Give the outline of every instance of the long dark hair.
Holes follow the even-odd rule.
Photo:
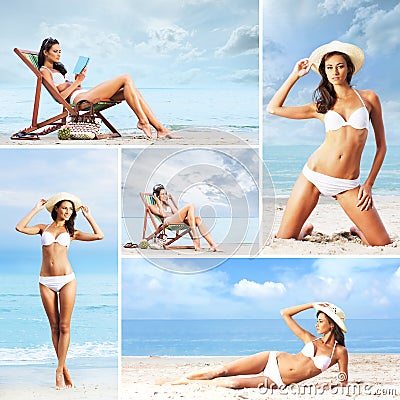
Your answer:
[[[345,60],[347,65],[348,71],[346,78],[347,83],[350,85],[352,77],[354,73],[355,69],[354,65],[350,57],[346,54],[338,51],[334,51],[328,53],[323,56],[319,66],[319,72],[322,78],[318,86],[313,95],[313,99],[317,106],[317,112],[324,114],[329,110],[332,109],[337,99],[337,95],[332,84],[328,80],[325,70],[325,63],[327,58],[333,55],[338,55],[342,56]]]
[[[44,51],[49,51],[54,44],[60,44],[57,40],[50,37],[48,38],[43,40],[43,41],[38,54],[38,69],[40,69],[44,64],[45,58]],[[53,68],[60,72],[65,78],[67,71],[65,67],[62,63],[58,62],[54,62],[56,63],[53,63]]]
[[[327,319],[328,319],[329,323],[333,324],[334,326],[332,332],[337,343],[345,347],[345,339],[343,331],[341,329],[334,320],[333,320],[327,315],[321,311],[318,311],[317,315],[317,319],[320,313],[324,314]]]
[[[161,184],[156,184],[153,188],[153,197],[154,195],[159,198],[160,192],[160,191],[164,189],[165,191],[165,187]]]
[[[75,231],[74,226],[75,219],[77,215],[74,203],[72,201],[68,200],[62,200],[58,202],[57,202],[53,208],[51,214],[53,220],[54,222],[57,218],[57,212],[56,207],[59,208],[61,204],[65,201],[67,201],[72,204],[73,210],[73,211],[70,218],[66,221],[65,222],[65,226],[68,232],[71,237],[73,236]]]

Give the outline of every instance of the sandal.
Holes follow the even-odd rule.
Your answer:
[[[16,133],[11,136],[10,139],[15,140],[40,140],[39,136],[35,133],[27,133],[23,131]]]

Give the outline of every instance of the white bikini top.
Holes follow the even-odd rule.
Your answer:
[[[350,126],[356,129],[368,129],[369,123],[369,115],[368,110],[362,98],[358,92],[354,89],[353,89],[359,98],[363,106],[357,109],[352,113],[347,122],[340,114],[333,110],[328,110],[325,116],[324,120],[326,132],[331,131],[335,131],[345,126]]]
[[[307,357],[311,358],[313,361],[315,366],[323,372],[329,368],[335,349],[337,342],[335,341],[332,352],[330,357],[329,357],[325,355],[314,356],[315,350],[314,343],[312,343],[320,338],[317,338],[312,341],[306,344],[301,351],[302,354]]]
[[[66,82],[65,77],[58,71],[54,72],[45,66],[40,67],[46,69],[52,74],[52,78],[55,85],[57,86]]]
[[[64,232],[55,237],[54,236],[51,232],[47,231],[47,228],[51,225],[48,225],[43,232],[41,236],[41,242],[42,246],[49,246],[54,243],[57,243],[62,246],[69,247],[71,240],[70,236],[68,232]]]

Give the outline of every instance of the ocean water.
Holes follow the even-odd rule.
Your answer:
[[[264,161],[271,177],[275,192],[276,197],[288,197],[301,170],[311,154],[318,146],[308,145],[291,145],[286,146],[270,146],[264,149]],[[389,196],[396,196],[400,195],[400,146],[392,145],[388,145],[386,156],[373,188],[374,195]],[[365,148],[361,162],[361,171],[360,176],[362,183],[366,178],[370,171],[375,152],[375,147],[367,145]]]
[[[56,358],[52,344],[48,320],[41,302],[39,291],[37,275],[17,274],[13,275],[2,274],[0,285],[0,365],[43,364],[55,362]],[[107,364],[112,358],[116,359],[118,354],[118,284],[116,275],[90,275],[80,274],[75,271],[77,279],[77,296],[71,324],[71,343],[67,359],[108,359]]]
[[[258,89],[209,89],[144,88],[140,90],[160,121],[172,130],[176,130],[188,127],[204,127],[221,129],[235,134],[243,139],[252,138],[258,139]],[[32,114],[34,95],[34,86],[22,88],[0,88],[0,135],[9,135],[29,126]],[[127,105],[124,103],[105,111],[105,114],[121,132],[132,132],[136,126],[137,120]],[[42,90],[41,104],[39,110],[39,117],[44,118],[52,116],[60,111],[60,106],[52,99],[48,93]]]
[[[240,319],[228,320],[122,320],[122,356],[146,356],[153,355],[174,357],[179,356],[244,356],[267,350],[278,350],[296,354],[301,350],[302,344],[287,327],[283,320],[276,319]],[[347,320],[346,323],[349,333],[345,335],[346,345],[350,353],[400,353],[400,338],[397,331],[400,326],[400,320],[383,319],[379,320],[363,320]],[[314,332],[315,320],[302,319],[300,323],[307,330]]]

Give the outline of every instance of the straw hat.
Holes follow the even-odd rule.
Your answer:
[[[345,318],[345,314],[342,309],[335,305],[331,303],[325,303],[323,304],[315,303],[314,306],[315,309],[322,312],[332,319],[341,329],[342,331],[346,333],[347,329],[344,323]]]
[[[319,74],[319,67],[322,59],[324,55],[331,52],[338,51],[347,54],[353,62],[355,69],[354,74],[358,72],[362,68],[364,61],[364,53],[359,47],[352,44],[340,42],[341,41],[333,41],[321,46],[316,49],[312,53],[309,58],[312,68],[315,72]]]
[[[76,212],[77,211],[82,207],[82,203],[80,199],[74,195],[65,192],[61,192],[53,196],[46,202],[45,206],[47,210],[51,213],[55,205],[60,201],[66,200],[70,201],[74,204],[75,208]]]

